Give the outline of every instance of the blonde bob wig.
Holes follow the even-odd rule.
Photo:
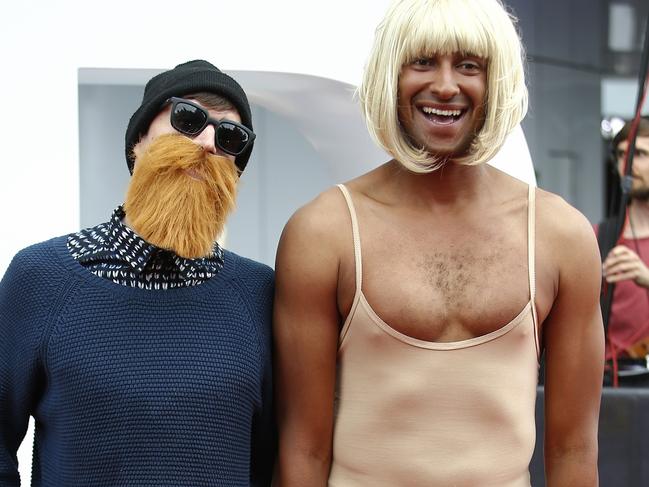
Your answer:
[[[398,116],[398,86],[400,73],[403,66],[421,57],[459,52],[473,55],[487,59],[487,86],[485,118],[483,126],[473,141],[467,155],[455,160],[460,164],[476,165],[490,160],[502,146],[506,137],[521,121],[527,112],[528,96],[525,80],[522,45],[514,25],[515,19],[508,14],[499,0],[395,0],[376,30],[375,40],[358,93],[363,113],[372,138],[406,168],[417,173],[431,172],[441,167],[443,161],[411,143],[400,124]]]

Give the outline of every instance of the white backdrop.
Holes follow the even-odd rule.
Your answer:
[[[0,119],[0,140],[3,150],[0,177],[0,207],[5,209],[0,230],[0,272],[4,271],[14,253],[29,244],[77,229],[79,217],[78,200],[78,69],[82,67],[115,68],[170,68],[189,59],[205,58],[225,70],[277,71],[310,74],[357,84],[372,40],[373,30],[388,4],[387,0],[322,1],[286,0],[273,1],[255,0],[142,0],[113,0],[109,2],[62,0],[10,1],[3,3],[0,41],[2,112]]]
[[[331,0],[323,1],[287,0],[155,0],[114,0],[107,2],[60,0],[14,1],[3,3],[0,42],[2,109],[0,119],[2,162],[0,174],[0,207],[4,210],[0,229],[0,275],[18,250],[30,244],[58,235],[77,230],[79,226],[78,68],[164,69],[190,59],[205,58],[226,71],[270,71],[312,75],[357,85],[373,38],[373,32],[390,0]],[[518,130],[498,166],[529,181],[534,181],[532,166],[522,132]],[[29,485],[30,430],[19,454],[23,485]]]

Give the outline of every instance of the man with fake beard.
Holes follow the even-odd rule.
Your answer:
[[[628,217],[621,240],[608,254],[603,264],[603,272],[607,283],[614,283],[615,287],[610,315],[606,351],[607,359],[615,358],[620,369],[629,369],[646,368],[646,356],[649,349],[649,263],[649,119],[642,118],[639,123],[632,169],[632,183],[629,196]],[[614,138],[613,143],[617,164],[618,174],[623,175],[631,123],[629,121]],[[603,236],[610,224],[608,220],[600,226],[599,232]]]
[[[269,486],[274,454],[270,337],[273,278],[272,270],[221,248],[216,241],[234,204],[238,179],[250,156],[254,139],[249,102],[239,83],[207,62],[198,60],[182,64],[148,81],[141,105],[131,118],[126,135],[126,158],[132,177],[123,207],[118,207],[109,222],[32,246],[16,254],[0,285],[0,487],[19,486],[16,452],[26,432],[29,415],[35,418],[33,485],[45,486]]]

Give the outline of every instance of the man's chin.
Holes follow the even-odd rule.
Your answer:
[[[630,198],[631,199],[644,202],[649,201],[649,187],[642,187],[640,188],[636,188],[631,190],[630,195],[629,194]]]

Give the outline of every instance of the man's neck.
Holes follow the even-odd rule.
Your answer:
[[[624,238],[645,238],[649,237],[649,201],[633,199],[629,207],[629,215],[630,225],[627,226],[624,233]]]
[[[460,208],[470,203],[474,203],[489,195],[493,186],[489,183],[493,176],[491,168],[485,165],[471,166],[457,164],[451,161],[439,169],[430,173],[422,174],[414,173],[404,168],[395,160],[388,165],[389,177],[397,189],[400,200],[409,205],[423,206],[444,211],[454,208]]]

